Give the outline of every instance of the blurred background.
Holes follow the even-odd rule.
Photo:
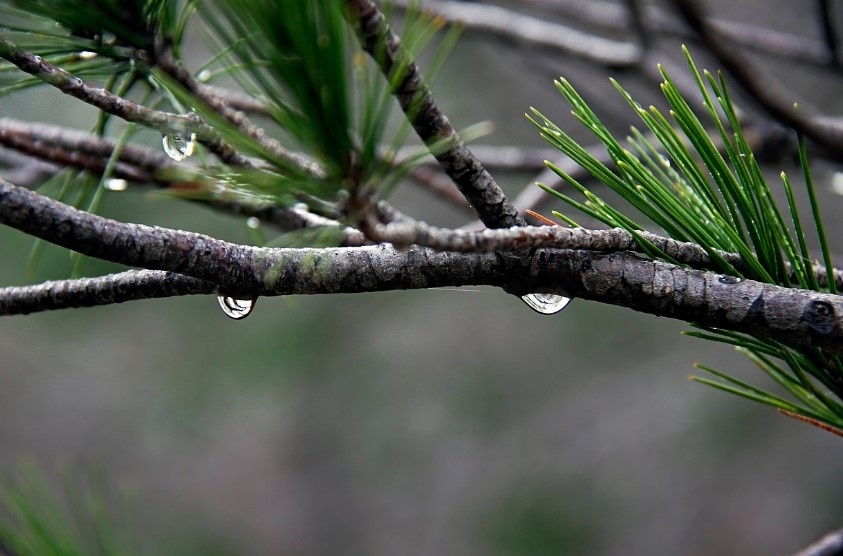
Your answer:
[[[0,319],[0,472],[13,474],[22,455],[46,469],[93,469],[116,494],[128,489],[136,548],[143,553],[232,555],[423,554],[687,554],[780,554],[793,552],[843,524],[843,440],[768,409],[688,381],[695,360],[766,386],[761,373],[727,347],[684,337],[685,324],[581,300],[555,316],[538,315],[516,298],[496,290],[479,288],[335,296],[260,299],[252,316],[240,322],[226,318],[213,297],[174,298]],[[645,104],[658,101],[659,88],[636,68],[607,68],[569,53],[468,28],[436,83],[437,99],[459,128],[490,119],[495,129],[478,144],[546,147],[523,113],[534,105],[586,142],[551,81],[561,75],[569,78],[599,113],[622,133],[635,120],[607,79],[613,75]],[[244,220],[151,194],[139,186],[107,194],[101,213],[113,218],[203,232],[232,241],[251,241]],[[821,31],[811,2],[720,0],[705,3],[718,19],[790,33],[816,45]],[[798,97],[832,116],[843,111],[842,70],[750,51],[746,54]],[[48,247],[34,277],[25,272],[32,239],[4,227],[0,231],[0,284],[18,285],[68,277],[73,264],[65,251]],[[595,6],[625,14],[626,3],[547,1],[497,3],[508,8],[617,40],[638,41],[630,25],[600,26],[587,18]],[[2,99],[0,114],[90,129],[96,113],[53,90],[39,89]],[[409,182],[391,200],[403,212],[438,225],[462,225],[471,218]],[[843,198],[832,192],[838,165],[817,158],[814,167],[833,248],[840,235]],[[681,62],[680,44],[686,41],[702,67],[717,67],[693,39],[674,33],[651,32],[650,61]],[[534,171],[495,174],[513,197],[536,178]],[[771,177],[786,169],[799,183],[799,166],[786,155],[769,163]],[[89,260],[84,271],[95,276],[117,267]],[[160,147],[160,138],[151,133],[140,136]],[[550,201],[541,211],[568,209]],[[843,31],[843,5],[834,24]],[[751,112],[754,106],[738,95],[740,105]]]

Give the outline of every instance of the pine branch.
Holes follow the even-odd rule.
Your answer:
[[[485,225],[491,228],[500,228],[526,224],[493,178],[465,144],[448,119],[441,111],[429,88],[425,83],[417,66],[372,0],[346,0],[352,22],[359,29],[361,44],[379,66],[387,79],[400,78],[393,92],[418,135],[429,147],[434,148],[433,155],[476,211]]]
[[[45,124],[26,122],[9,118],[0,118],[0,144],[43,161],[47,161],[63,166],[86,170],[98,175],[102,173],[115,147],[115,141],[78,130]],[[342,225],[338,222],[296,207],[285,207],[210,197],[193,200],[228,213],[257,218],[285,230],[296,230],[313,227],[334,228],[340,231],[338,237],[339,245],[348,246],[364,245],[366,241],[361,232]],[[140,184],[149,183],[164,187],[172,186],[171,181],[161,178],[161,172],[175,165],[171,159],[159,151],[130,144],[123,146],[112,176]]]
[[[132,266],[175,272],[215,284],[228,295],[250,296],[351,293],[450,286],[484,285],[497,286],[517,294],[540,292],[583,298],[623,306],[643,312],[774,339],[796,347],[820,347],[834,354],[843,354],[843,297],[776,286],[648,260],[629,252],[602,254],[591,251],[544,249],[536,251],[524,267],[503,269],[497,254],[439,252],[417,247],[402,251],[386,246],[320,249],[267,249],[233,244],[195,233],[122,223],[92,215],[0,180],[0,221],[21,231],[90,256]]]
[[[107,305],[142,299],[148,299],[178,296],[216,293],[217,288],[215,284],[171,272],[148,270],[133,270],[101,277],[53,281],[31,286],[0,288],[0,315],[24,315],[42,311]]]
[[[114,151],[116,141],[77,130],[58,126],[5,118],[0,118],[0,144],[43,161],[47,161],[64,166],[87,170],[100,175],[105,168],[108,159]],[[150,183],[157,182],[164,185],[156,176],[156,172],[163,170],[172,165],[172,161],[165,154],[148,148],[127,144],[122,147],[114,172],[114,177],[122,178],[139,183]]]
[[[195,133],[198,140],[225,163],[238,166],[250,166],[249,161],[224,142],[215,130],[197,118],[153,110],[118,96],[104,89],[91,84],[77,77],[31,53],[23,50],[10,41],[0,37],[0,56],[24,71],[57,88],[64,93],[79,99],[107,113],[118,116],[126,121],[140,124],[166,134],[172,131],[188,132]]]
[[[159,68],[174,79],[199,100],[234,125],[236,129],[244,135],[254,139],[258,144],[275,158],[284,162],[298,171],[315,179],[322,179],[326,177],[326,173],[318,164],[299,155],[292,153],[283,147],[278,140],[267,136],[264,130],[252,123],[244,113],[231,107],[224,98],[213,95],[194,79],[191,73],[185,69],[181,63],[173,58],[169,53],[163,53],[156,58],[156,63]]]

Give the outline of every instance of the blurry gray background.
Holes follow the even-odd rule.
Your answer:
[[[213,297],[156,300],[0,319],[0,470],[11,473],[20,454],[29,455],[49,470],[59,462],[98,467],[111,484],[132,484],[140,547],[157,554],[408,554],[770,554],[791,552],[843,524],[843,439],[778,415],[774,411],[687,381],[695,360],[766,385],[760,372],[728,348],[681,336],[685,324],[581,300],[552,318],[535,314],[515,297],[483,288],[469,291],[419,291],[345,296],[260,299],[252,316],[237,322],[224,317]],[[611,74],[638,94],[642,103],[657,102],[658,88],[634,75],[600,69],[559,52],[519,47],[484,34],[466,32],[437,83],[437,99],[459,127],[490,119],[497,127],[482,143],[544,147],[523,113],[532,105],[576,131],[551,80],[563,74],[622,132],[634,120],[607,80]],[[108,195],[102,213],[114,218],[204,232],[233,241],[248,242],[245,222],[132,189]],[[810,2],[734,0],[708,3],[721,17],[818,37]],[[40,89],[0,101],[0,114],[90,129],[94,113],[52,90]],[[65,251],[50,248],[34,278],[24,274],[32,239],[0,228],[0,283],[11,286],[67,276],[72,265]],[[787,85],[831,114],[840,114],[842,74],[754,56]],[[392,199],[402,211],[437,224],[460,225],[465,219],[410,183]],[[841,253],[838,218],[843,212],[843,198],[828,193],[835,166],[818,160],[816,171],[833,246]],[[543,17],[553,18],[552,2],[507,2],[524,13],[543,8]],[[679,40],[656,37],[665,60],[680,60]],[[501,175],[500,180],[513,195],[530,182],[531,175]],[[800,182],[794,161],[783,160],[770,171],[787,170]],[[91,260],[85,271],[98,275],[114,268]],[[553,202],[543,211],[567,209]],[[714,67],[701,53],[699,64]]]

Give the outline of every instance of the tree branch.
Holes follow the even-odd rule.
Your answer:
[[[448,119],[439,108],[415,63],[372,0],[347,0],[351,21],[359,30],[361,44],[379,66],[384,75],[390,80],[400,77],[393,92],[416,132],[429,148],[434,148],[433,155],[476,211],[485,225],[491,228],[499,228],[525,224],[524,220],[510,203],[496,182],[465,144]]]
[[[195,133],[199,141],[225,163],[238,166],[251,166],[250,162],[222,140],[214,129],[197,118],[153,110],[118,96],[105,89],[93,85],[45,61],[41,57],[25,51],[12,42],[0,37],[0,57],[4,58],[22,70],[59,89],[64,93],[79,99],[105,112],[119,117],[127,121],[137,123],[156,130],[164,134],[174,131]]]
[[[843,354],[843,297],[776,286],[697,270],[690,270],[625,252],[603,254],[584,250],[538,249],[523,266],[509,268],[497,254],[438,252],[416,246],[404,252],[387,245],[353,248],[313,249],[267,249],[233,244],[200,234],[118,222],[92,215],[0,180],[0,221],[29,234],[94,257],[123,264],[173,272],[211,282],[228,295],[248,297],[272,295],[350,293],[448,286],[495,285],[515,294],[550,293],[593,300],[708,326],[744,332],[801,347],[819,347],[833,354]]]
[[[0,144],[39,159],[100,174],[104,171],[108,159],[113,153],[115,141],[73,129],[0,117]],[[252,217],[275,225],[284,230],[296,230],[313,227],[336,228],[339,233],[340,246],[357,246],[366,244],[366,240],[362,233],[335,221],[296,207],[282,207],[260,203],[256,204],[213,197],[196,201],[228,213]],[[159,173],[175,163],[161,152],[127,143],[120,152],[119,160],[114,169],[114,176],[139,183],[150,183],[165,187],[173,186],[172,182],[161,178]]]
[[[636,65],[640,59],[641,51],[636,45],[629,42],[613,40],[579,30],[572,27],[519,13],[505,8],[484,3],[478,4],[464,2],[427,0],[425,7],[432,10],[450,22],[463,22],[473,30],[492,33],[527,44],[564,51],[585,60],[606,66],[617,67]],[[405,8],[413,4],[409,0],[399,0],[396,4]]]
[[[101,277],[54,281],[49,281],[38,285],[0,288],[0,315],[24,315],[41,311],[106,305],[135,300],[190,295],[215,293],[217,289],[215,284],[171,272],[144,270],[134,270]]]
[[[278,140],[267,136],[264,130],[252,123],[244,113],[231,107],[224,98],[213,95],[194,79],[192,74],[168,53],[163,53],[156,58],[156,63],[159,68],[178,82],[190,93],[203,103],[226,119],[242,133],[256,141],[268,154],[267,158],[277,160],[284,165],[294,168],[300,172],[316,179],[324,179],[326,175],[324,170],[315,162],[304,157],[290,152],[282,146]]]

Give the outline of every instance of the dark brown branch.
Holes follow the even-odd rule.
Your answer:
[[[496,182],[465,144],[448,119],[439,108],[415,63],[372,0],[346,0],[350,21],[358,29],[362,46],[373,58],[390,81],[401,75],[393,92],[416,132],[428,147],[434,148],[434,156],[477,212],[480,218],[487,227],[498,228],[525,224],[524,220],[510,203]]]
[[[199,234],[119,222],[92,215],[0,180],[0,221],[29,234],[94,257],[123,264],[173,272],[214,283],[231,296],[348,293],[448,286],[493,285],[517,294],[550,293],[593,300],[628,307],[638,311],[779,340],[794,347],[819,347],[833,354],[843,354],[843,297],[780,287],[697,270],[689,270],[624,252],[605,254],[581,250],[540,249],[523,266],[510,268],[495,254],[439,252],[417,247],[402,252],[389,246],[323,249],[266,249],[233,244]]]
[[[119,117],[127,121],[137,123],[156,130],[164,134],[174,131],[195,133],[198,140],[225,163],[240,166],[250,166],[249,161],[224,142],[213,128],[195,118],[153,110],[118,96],[104,89],[93,85],[45,61],[40,57],[21,49],[14,43],[0,37],[0,56],[24,71],[57,88],[64,93],[79,99],[105,112]]]

